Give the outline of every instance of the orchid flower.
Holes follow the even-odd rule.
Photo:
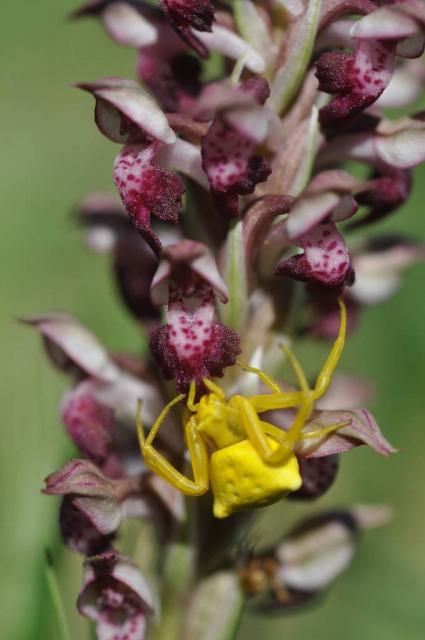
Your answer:
[[[356,506],[312,515],[265,549],[250,543],[259,509],[275,502],[290,510],[292,502],[317,500],[337,482],[343,455],[362,444],[386,459],[397,452],[365,405],[371,399],[373,384],[338,370],[344,346],[366,306],[382,304],[400,288],[404,270],[424,259],[422,240],[370,231],[371,226],[399,210],[414,190],[413,169],[425,160],[425,113],[390,119],[384,107],[410,107],[420,97],[425,77],[420,57],[425,49],[425,9],[422,0],[235,0],[231,3],[214,3],[210,0],[92,0],[74,11],[73,18],[95,18],[116,44],[134,49],[135,78],[107,76],[73,85],[94,97],[94,119],[101,135],[119,146],[111,166],[111,193],[94,192],[81,198],[76,217],[88,250],[107,255],[119,294],[142,334],[134,354],[112,353],[77,318],[57,312],[23,320],[40,334],[53,365],[68,376],[69,385],[60,402],[60,417],[76,451],[72,459],[46,478],[45,494],[61,496],[59,522],[62,539],[71,549],[85,556],[83,585],[77,604],[80,613],[94,623],[98,639],[183,638],[187,640],[235,639],[244,606],[263,613],[299,608],[322,594],[353,561],[360,531],[384,524],[390,517],[389,507]],[[326,358],[305,371],[297,357],[298,341],[306,335],[329,343]],[[352,161],[361,167],[354,176]]]

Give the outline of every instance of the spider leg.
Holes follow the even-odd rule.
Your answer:
[[[311,403],[306,398],[297,413],[296,417],[288,432],[284,432],[272,425],[265,426],[260,420],[256,411],[249,400],[239,396],[238,401],[242,425],[246,433],[247,437],[260,457],[266,464],[275,465],[280,465],[286,462],[292,452],[292,445],[304,424],[308,415],[311,411]],[[276,440],[280,442],[278,448],[272,447],[266,435],[270,435]],[[291,433],[291,437],[288,441],[288,433]]]
[[[255,367],[250,366],[243,363],[239,361],[235,362],[242,370],[246,372],[255,374],[260,380],[274,392],[280,394],[281,390],[277,382],[275,381],[263,371]]]
[[[312,412],[314,400],[312,392],[309,387],[305,374],[296,356],[286,346],[284,348],[294,372],[300,387],[300,392],[297,393],[299,408],[292,424],[287,432],[283,433],[277,434],[277,428],[270,424],[266,431],[257,414],[256,407],[252,401],[242,399],[240,403],[242,415],[242,421],[246,432],[254,447],[264,461],[270,464],[283,464],[291,454],[295,443],[299,439],[301,431]],[[278,436],[281,443],[277,449],[272,449],[269,444],[265,434]],[[279,394],[279,399],[281,399],[283,394]],[[269,394],[273,397],[275,394]]]
[[[196,413],[196,408],[197,406],[195,402],[196,390],[196,383],[193,379],[190,384],[189,393],[186,407],[191,411]]]
[[[141,419],[141,402],[139,402],[137,415],[136,422],[136,426],[138,434],[139,440],[143,442],[144,446],[149,446],[157,434],[160,427],[163,422],[173,406],[185,398],[185,394],[180,394],[177,396],[166,405],[154,423],[146,439],[144,435]]]
[[[332,376],[340,358],[344,346],[346,333],[347,317],[346,307],[342,298],[338,298],[338,302],[340,309],[340,322],[339,333],[329,354],[317,378],[314,390],[313,391],[314,399],[316,400],[323,396],[328,389],[331,381]]]
[[[209,379],[207,378],[203,378],[202,382],[210,391],[216,395],[225,402],[226,395],[225,397],[225,393],[221,387]]]
[[[146,464],[150,470],[168,482],[183,493],[190,496],[200,496],[208,490],[209,482],[208,457],[206,446],[201,436],[196,427],[195,417],[193,416],[187,423],[185,427],[185,434],[189,452],[193,475],[193,480],[185,476],[177,469],[158,451],[144,439],[142,426],[139,419],[137,423],[137,429],[140,447]]]
[[[258,414],[265,411],[283,409],[296,407],[302,403],[307,395],[311,395],[305,374],[298,360],[289,348],[283,345],[282,348],[286,354],[302,391],[288,392],[282,392],[279,388],[279,392],[268,394],[257,395],[250,398],[250,400]]]
[[[296,392],[287,392],[257,395],[249,397],[249,400],[257,412],[260,413],[272,410],[277,410],[297,407],[302,401],[302,393],[294,391]]]
[[[329,425],[325,427],[321,427],[315,430],[303,433],[303,440],[308,439],[313,439],[321,437],[334,432],[338,430],[351,424],[351,420],[347,420],[342,422]]]
[[[297,378],[303,400],[298,411],[294,421],[286,433],[285,444],[292,448],[295,443],[299,438],[301,431],[312,412],[314,404],[314,399],[313,394],[309,387],[307,379],[303,370],[297,358],[286,346],[283,347],[289,359],[294,372]]]

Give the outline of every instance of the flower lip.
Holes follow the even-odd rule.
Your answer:
[[[351,265],[348,250],[341,235],[336,228],[335,223],[326,222],[316,226],[298,239],[297,244],[304,249],[304,253],[283,259],[276,268],[276,275],[286,275],[304,282],[320,284],[326,287],[337,289],[347,284],[352,284],[354,275]]]
[[[170,170],[162,168],[156,161],[156,156],[159,150],[158,142],[144,147],[140,145],[126,146],[116,158],[114,170],[114,179],[123,202],[136,228],[149,245],[155,254],[159,255],[162,245],[151,225],[151,214],[163,221],[178,223],[178,211],[182,206],[182,196],[185,190],[182,181],[179,176]]]
[[[217,322],[214,318],[215,314],[211,297],[207,297],[198,303],[197,309],[189,310],[183,302],[175,302],[169,308],[168,323],[151,333],[150,347],[153,354],[167,379],[176,378],[176,389],[180,392],[186,392],[194,379],[198,385],[202,385],[203,378],[223,376],[225,368],[235,363],[237,356],[240,352],[240,340],[238,335],[233,329]]]
[[[146,617],[154,612],[153,598],[149,587],[136,566],[131,560],[111,550],[87,559],[84,565],[84,576],[83,585],[77,600],[77,607],[82,615],[96,622],[97,637],[101,640],[108,640],[115,638],[122,640],[143,638],[146,626]]]

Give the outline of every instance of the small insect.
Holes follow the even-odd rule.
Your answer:
[[[240,509],[270,504],[289,492],[298,490],[302,483],[298,462],[294,452],[294,445],[300,440],[320,437],[347,425],[347,422],[331,425],[306,433],[301,432],[313,410],[314,404],[327,390],[343,349],[346,331],[346,309],[343,301],[339,299],[340,311],[340,326],[338,335],[316,381],[314,388],[310,389],[302,367],[288,348],[284,348],[299,385],[299,391],[282,391],[277,382],[261,370],[238,363],[241,368],[256,375],[270,389],[270,393],[245,397],[241,395],[234,395],[227,400],[224,391],[209,379],[202,379],[207,391],[196,403],[196,384],[191,382],[188,396],[180,394],[165,406],[145,438],[143,429],[140,404],[137,419],[137,430],[141,451],[148,468],[188,496],[199,496],[211,489],[214,498],[213,513],[218,518],[223,518]],[[184,432],[194,479],[185,476],[168,461],[153,445],[154,438],[171,408],[187,397],[187,410],[183,418]],[[289,408],[297,409],[293,422],[287,432],[261,419],[261,414],[268,411]]]

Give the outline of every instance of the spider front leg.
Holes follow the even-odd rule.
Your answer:
[[[276,448],[271,447],[266,437],[264,428],[258,416],[254,402],[243,398],[239,400],[240,409],[242,414],[242,421],[246,432],[254,447],[265,462],[269,464],[283,464],[291,456],[295,442],[299,439],[301,431],[311,414],[313,407],[313,395],[310,389],[304,372],[298,360],[287,347],[283,347],[297,379],[300,389],[298,395],[300,399],[297,403],[299,406],[295,419],[289,429],[284,435],[284,441]],[[273,398],[275,394],[270,394],[269,398]],[[270,430],[268,435],[271,435]]]
[[[333,375],[341,355],[345,341],[347,320],[346,307],[344,302],[341,298],[337,300],[340,307],[340,322],[339,333],[325,362],[317,378],[315,386],[311,392],[313,400],[316,400],[323,396],[328,389]],[[292,408],[300,405],[302,394],[298,391],[257,395],[251,396],[250,400],[258,413],[273,410]],[[293,355],[290,361],[293,367]]]
[[[185,434],[193,475],[193,480],[185,476],[179,471],[158,451],[153,447],[152,442],[160,426],[172,405],[183,398],[179,396],[163,409],[145,440],[141,416],[141,404],[139,404],[136,426],[140,448],[147,467],[154,473],[161,477],[183,493],[190,496],[198,496],[208,491],[209,483],[208,456],[205,444],[197,428],[195,417],[190,418],[185,427]]]
[[[338,335],[328,356],[317,378],[313,392],[314,400],[321,398],[329,388],[333,374],[339,361],[341,354],[343,350],[345,341],[347,324],[347,315],[346,306],[342,298],[338,298],[338,302],[340,309],[340,325]]]
[[[242,370],[246,372],[255,374],[267,387],[271,389],[274,393],[281,394],[282,392],[277,382],[272,379],[271,377],[261,370],[255,367],[250,366],[243,363],[239,361],[235,362]]]

